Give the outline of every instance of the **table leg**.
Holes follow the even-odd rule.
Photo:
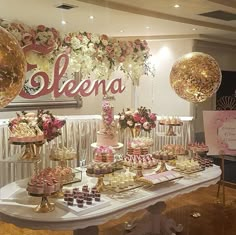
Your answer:
[[[124,226],[125,229],[124,234],[127,235],[147,234],[151,233],[155,234],[168,235],[174,235],[177,233],[175,232],[180,232],[183,230],[183,226],[180,224],[178,224],[173,220],[162,214],[166,207],[166,204],[163,202],[157,202],[156,204],[147,208],[147,212],[141,220],[130,222],[126,222]]]
[[[220,189],[222,185],[222,202],[224,207],[225,205],[225,187],[224,182],[225,184],[224,173],[224,168],[225,170],[224,163],[224,153],[220,153],[221,159],[221,167],[220,165],[222,173],[221,175],[221,179],[218,184],[217,197],[217,201],[220,202]]]
[[[82,229],[78,229],[73,231],[73,235],[98,235],[99,233],[99,231],[98,226],[92,226]]]

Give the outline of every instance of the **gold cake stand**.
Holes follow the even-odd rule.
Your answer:
[[[168,126],[169,127],[166,133],[166,136],[174,136],[178,135],[174,132],[174,128],[172,127],[177,126],[175,127],[179,126],[182,126],[183,124],[184,123],[174,124],[168,124],[160,123],[159,121],[159,125]]]
[[[54,203],[51,203],[49,202],[47,197],[51,195],[41,194],[35,194],[29,193],[30,196],[37,197],[41,197],[41,201],[40,204],[37,205],[33,210],[38,213],[47,213],[52,211],[56,208],[55,207]]]
[[[42,146],[45,142],[45,140],[41,140],[43,141],[29,142],[10,142],[11,144],[16,145],[20,145],[22,148],[25,147],[24,151],[20,157],[21,160],[34,160],[39,159],[40,155],[41,148]]]

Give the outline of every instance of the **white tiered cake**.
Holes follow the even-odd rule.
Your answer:
[[[100,126],[99,131],[97,131],[97,142],[96,142],[98,146],[112,146],[114,147],[118,145],[118,140],[116,126],[114,118],[114,106],[113,108],[110,102],[110,99],[106,97],[105,96],[102,102],[102,120]]]

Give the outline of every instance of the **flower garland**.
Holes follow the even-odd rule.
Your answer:
[[[74,72],[79,72],[86,76],[94,72],[96,78],[109,79],[112,73],[117,70],[123,71],[126,76],[132,79],[134,84],[138,84],[139,80],[142,75],[154,75],[149,63],[148,60],[150,56],[150,50],[146,41],[142,41],[138,39],[134,41],[120,41],[103,34],[101,35],[85,32],[69,33],[63,36],[56,29],[47,27],[43,25],[39,25],[36,27],[31,27],[22,23],[12,22],[8,22],[0,19],[0,26],[4,27],[9,32],[14,35],[22,47],[29,47],[32,45],[36,45],[49,49],[49,53],[43,55],[41,54],[30,52],[26,53],[26,59],[29,64],[37,64],[39,70],[47,72],[51,71],[56,57],[61,53],[67,53],[70,57],[70,66]]]

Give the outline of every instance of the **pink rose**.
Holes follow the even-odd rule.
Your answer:
[[[41,32],[45,31],[46,27],[43,25],[38,25],[37,28],[37,30]]]
[[[47,41],[47,45],[50,46],[54,46],[54,42],[55,43],[53,39],[51,38]]]
[[[83,35],[82,34],[78,34],[77,37],[81,42],[83,39]]]
[[[145,117],[143,117],[140,119],[140,123],[142,123],[142,124],[148,121],[147,120]]]
[[[120,61],[118,62],[124,62],[125,61],[125,57],[124,56],[120,56],[118,60]]]
[[[90,41],[91,39],[92,34],[90,33],[85,33],[87,34],[87,37]]]
[[[106,46],[105,50],[109,53],[111,53],[113,49],[112,47],[108,45],[109,46]]]
[[[140,122],[141,117],[139,113],[134,113],[133,118],[135,122]]]
[[[156,121],[157,118],[156,115],[157,114],[151,113],[150,112],[149,117],[152,121]]]
[[[151,126],[149,122],[145,122],[144,124],[143,122],[143,128],[146,130],[150,130]]]
[[[58,38],[59,34],[59,33],[55,28],[51,28],[52,34],[53,32],[54,39]]]
[[[71,37],[70,36],[66,36],[64,39],[65,43],[70,43],[71,41]]]
[[[141,40],[140,39],[136,39],[135,42],[135,44],[140,45],[141,44]]]
[[[24,33],[23,36],[23,41],[25,45],[32,44],[32,39],[33,41],[32,35],[28,33]]]
[[[154,123],[152,123],[151,126],[152,129],[156,127],[156,124]]]

